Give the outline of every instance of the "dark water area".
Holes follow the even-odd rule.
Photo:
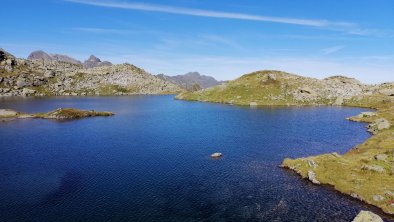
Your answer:
[[[173,100],[173,96],[132,96],[126,97],[21,98],[0,100],[0,108],[10,108],[29,113],[44,112],[63,107],[115,112],[116,116],[90,118],[64,122],[38,119],[22,120],[0,123],[0,221],[351,221],[361,209],[371,210],[385,217],[379,210],[340,194],[329,187],[313,185],[292,172],[278,167],[285,157],[299,157],[331,152],[344,153],[355,145],[361,143],[369,137],[364,124],[349,122],[345,118],[360,113],[363,109],[336,107],[281,107],[253,108]],[[210,159],[210,153],[223,152],[223,158],[216,160]]]

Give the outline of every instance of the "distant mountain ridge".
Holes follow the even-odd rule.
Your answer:
[[[28,56],[29,61],[30,60],[34,60],[51,61],[55,61],[66,62],[74,64],[82,64],[80,61],[66,55],[58,54],[49,54],[41,50],[38,50],[33,52]]]
[[[190,72],[183,75],[170,76],[162,74],[155,75],[158,77],[164,80],[166,80],[178,85],[179,85],[188,90],[191,90],[198,84],[199,87],[203,89],[218,85],[222,83],[222,82],[217,80],[214,78],[210,76],[202,75],[198,72]]]
[[[103,66],[110,66],[113,64],[110,62],[106,61],[102,61],[98,58],[96,56],[92,55],[86,60],[82,63],[82,62],[69,56],[61,54],[49,54],[42,50],[36,50],[38,51],[33,51],[28,57],[27,59],[32,60],[37,60],[49,62],[54,62],[54,61],[71,63],[73,64],[82,65],[84,69],[85,68],[93,68]]]

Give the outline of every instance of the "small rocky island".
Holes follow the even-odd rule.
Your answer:
[[[111,112],[102,112],[91,110],[82,110],[71,108],[60,108],[53,111],[46,113],[42,113],[28,114],[9,109],[0,109],[0,122],[8,121],[17,119],[40,118],[44,119],[67,120],[79,119],[88,117],[103,116],[110,116],[115,115]]]

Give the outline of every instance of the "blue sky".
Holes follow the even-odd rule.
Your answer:
[[[164,73],[170,75],[183,74],[190,71],[198,71],[203,74],[211,75],[221,80],[233,79],[245,73],[265,69],[276,69],[312,77],[322,78],[333,75],[345,75],[356,78],[366,83],[376,83],[394,81],[394,0],[349,0],[343,1],[321,0],[242,0],[161,0],[137,1],[115,0],[2,0],[0,14],[8,21],[2,23],[2,32],[0,36],[0,46],[15,55],[24,58],[33,50],[41,49],[50,53],[66,54],[83,61],[91,54],[115,63],[129,62],[143,68],[153,74]]]

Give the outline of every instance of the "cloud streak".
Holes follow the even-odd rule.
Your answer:
[[[345,46],[339,45],[340,46],[336,46],[328,48],[323,49],[323,53],[324,55],[328,55],[339,51],[343,49]]]
[[[119,29],[108,29],[100,28],[82,27],[78,27],[74,28],[69,29],[73,31],[86,32],[90,33],[105,34],[132,34],[136,33],[135,31]]]
[[[305,19],[266,16],[240,13],[226,12],[205,10],[190,8],[178,7],[154,4],[150,4],[131,2],[102,1],[96,0],[65,0],[65,1],[82,4],[96,6],[100,7],[115,8],[144,11],[159,12],[164,13],[185,15],[202,17],[219,18],[226,19],[245,20],[263,22],[267,22],[287,24],[307,26],[318,27],[324,27],[347,28],[354,27],[355,24],[344,22],[334,22],[325,20]]]

